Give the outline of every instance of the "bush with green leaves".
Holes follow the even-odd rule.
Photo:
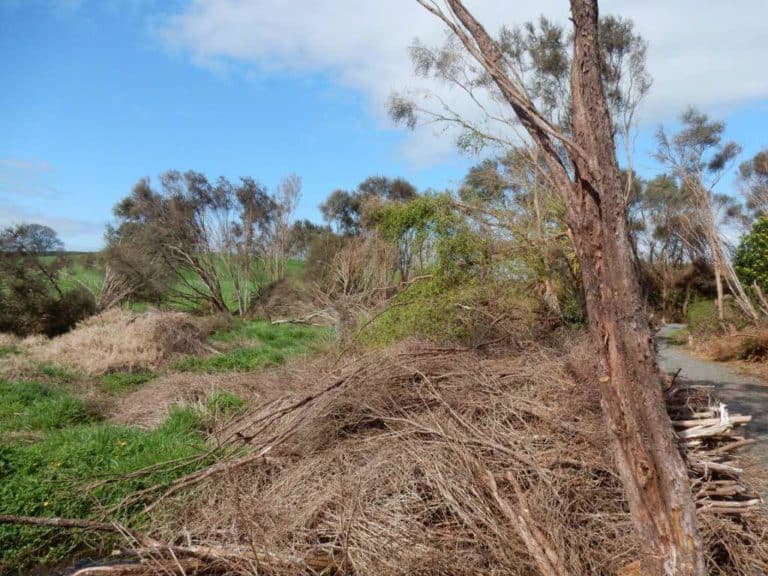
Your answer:
[[[0,254],[0,261],[4,261],[0,267],[0,332],[8,332],[23,336],[40,333],[50,336],[55,336],[68,331],[78,322],[95,313],[96,309],[95,301],[91,293],[81,287],[75,287],[66,291],[52,291],[48,282],[43,275],[25,266],[23,261],[10,262],[11,255]]]
[[[727,297],[724,302],[724,325],[719,321],[716,303],[714,300],[697,300],[691,303],[688,308],[687,321],[689,333],[695,337],[709,336],[721,333],[726,326],[732,326],[736,328],[743,328],[749,323],[733,300]]]
[[[481,344],[495,339],[516,336],[527,337],[536,327],[538,316],[537,311],[538,303],[535,299],[521,292],[518,285],[507,282],[484,282],[472,281],[450,287],[434,278],[417,282],[394,298],[387,310],[363,328],[359,336],[361,342],[371,345],[385,345],[411,338],[415,338],[438,342],[451,342],[469,345]]]
[[[734,267],[739,277],[743,283],[750,286],[756,283],[764,292],[768,290],[768,218],[760,217],[753,225],[751,231],[742,238],[734,258]]]
[[[451,199],[447,194],[419,196],[407,202],[382,204],[371,207],[365,214],[366,225],[376,230],[382,238],[396,246],[399,254],[398,270],[401,280],[407,280],[413,267],[418,266],[420,272],[430,272],[443,284],[447,286],[468,282],[473,278],[485,280],[490,262],[490,241],[473,230],[464,216],[458,212]]]

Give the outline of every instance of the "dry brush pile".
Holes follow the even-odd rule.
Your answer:
[[[30,340],[26,347],[34,359],[71,368],[90,376],[100,375],[116,371],[146,370],[158,367],[183,354],[197,354],[205,352],[204,335],[187,314],[176,312],[162,312],[156,311],[139,314],[113,308],[78,324],[74,330],[50,340],[40,338]]]
[[[244,414],[217,433],[219,447],[229,456],[172,484],[141,492],[125,504],[146,503],[157,540],[138,552],[168,568],[168,555],[195,560],[211,573],[240,574],[336,573],[341,574],[615,574],[638,557],[638,552],[620,482],[613,469],[595,386],[577,375],[591,373],[588,349],[577,346],[569,356],[536,346],[505,353],[411,344],[362,358],[318,381],[301,371],[285,375],[285,393]],[[738,517],[702,510],[702,528],[708,547],[712,574],[761,574],[768,568],[765,511],[757,507]]]

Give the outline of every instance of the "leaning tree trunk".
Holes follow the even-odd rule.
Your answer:
[[[723,324],[725,319],[724,308],[724,294],[721,269],[721,263],[719,258],[717,255],[714,260],[714,270],[716,290],[716,303],[719,323]]]
[[[665,409],[661,381],[628,230],[626,197],[621,183],[611,123],[600,72],[597,0],[570,0],[574,28],[574,52],[571,75],[573,139],[560,132],[540,114],[515,79],[507,73],[505,59],[495,42],[460,0],[446,0],[453,17],[443,14],[432,1],[417,0],[421,5],[441,18],[485,69],[541,151],[553,181],[563,197],[581,271],[590,329],[599,348],[599,386],[616,462],[626,491],[632,519],[643,551],[644,575],[700,576],[705,573],[702,545],[696,526],[695,508],[685,465]],[[575,172],[573,180],[561,157],[556,140],[565,147]]]
[[[577,251],[581,265],[590,327],[600,348],[600,384],[603,408],[611,434],[617,463],[624,485],[634,525],[645,553],[644,563],[648,574],[681,575],[699,575],[705,572],[701,541],[697,531],[695,510],[687,472],[665,409],[659,370],[656,364],[652,337],[638,279],[637,264],[631,245],[626,216],[627,207],[617,162],[610,117],[600,76],[597,0],[570,0],[575,32],[571,85],[573,98],[573,131],[575,143],[584,149],[586,157],[574,156],[576,195],[583,201],[570,211]]]

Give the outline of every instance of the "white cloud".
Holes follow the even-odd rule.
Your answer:
[[[52,168],[51,166],[47,161],[41,160],[11,157],[9,158],[0,158],[0,169],[4,168],[22,171],[39,172],[49,172]]]
[[[27,197],[46,197],[54,195],[57,190],[50,182],[50,177],[53,167],[45,160],[16,157],[0,158],[0,196],[9,195]]]
[[[44,214],[40,211],[23,209],[0,197],[0,228],[25,223],[35,223],[48,226],[55,230],[64,243],[67,250],[96,250],[101,248],[104,243],[103,235],[106,222],[99,222]]]
[[[442,25],[412,0],[263,0],[194,0],[181,12],[164,19],[157,30],[169,45],[187,52],[201,65],[220,66],[235,62],[265,70],[294,70],[327,73],[341,84],[363,92],[381,125],[386,125],[386,102],[391,92],[415,85],[407,49],[415,37],[430,45],[440,43],[444,36]],[[614,13],[633,18],[641,34],[650,41],[649,66],[655,82],[641,117],[647,124],[673,118],[689,103],[708,110],[722,110],[752,99],[768,98],[768,76],[762,73],[765,57],[764,41],[768,36],[768,4],[763,0],[736,0],[728,3],[712,0],[605,0],[601,5],[602,13]],[[566,0],[503,2],[496,0],[468,0],[467,4],[490,30],[536,18],[541,13],[564,22],[568,17]],[[402,149],[409,158],[427,162],[434,161],[450,151],[450,137],[429,132],[411,135]],[[471,110],[468,105],[449,93],[448,97],[462,112]]]

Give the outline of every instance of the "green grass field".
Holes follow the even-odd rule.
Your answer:
[[[285,324],[274,325],[265,321],[252,321],[236,320],[234,326],[230,329],[213,333],[209,339],[213,345],[223,350],[220,354],[205,357],[191,356],[176,361],[171,367],[179,371],[210,372],[237,371],[245,372],[282,364],[289,358],[307,355],[332,339],[332,329],[309,326]]]
[[[3,399],[0,409],[0,511],[4,514],[27,516],[56,516],[72,518],[93,518],[100,507],[118,504],[128,494],[145,487],[168,482],[192,470],[192,465],[170,471],[161,469],[148,475],[112,483],[90,490],[83,489],[85,485],[108,475],[124,475],[160,463],[201,454],[206,450],[204,438],[205,415],[192,409],[174,409],[161,426],[151,431],[105,423],[83,400],[55,386],[25,381],[16,382],[0,381],[0,395]],[[0,526],[0,574],[22,574],[30,565],[56,562],[76,551],[88,550],[106,552],[111,539],[92,533],[5,524]],[[123,519],[131,525],[142,522],[135,507],[124,512]]]

